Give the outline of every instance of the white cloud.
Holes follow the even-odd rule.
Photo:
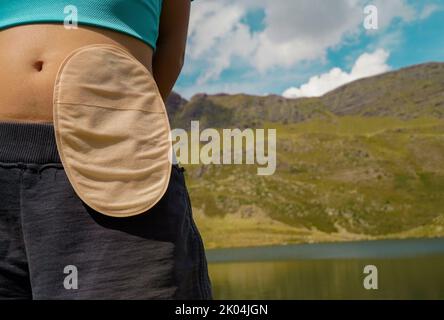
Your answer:
[[[288,67],[305,60],[314,60],[324,58],[327,49],[338,44],[345,35],[354,33],[362,20],[362,9],[352,0],[338,0],[334,1],[316,0],[301,0],[297,1],[285,0],[278,5],[268,2],[264,5],[266,29],[258,37],[259,39],[257,49],[252,59],[253,66],[260,71],[264,72],[271,68],[278,67]]]
[[[188,52],[191,58],[196,59],[200,58],[208,54],[209,51],[219,47],[220,40],[226,37],[234,32],[235,28],[245,13],[245,9],[243,7],[233,4],[229,5],[224,5],[224,1],[210,1],[201,1],[195,6],[191,12],[189,31],[189,39]]]
[[[228,3],[228,0],[207,0],[194,7],[191,13],[189,32],[189,41],[187,53],[190,63],[198,62],[197,64],[202,70],[196,84],[201,85],[205,83],[209,80],[216,79],[222,71],[229,67],[236,56],[245,57],[251,55],[256,46],[256,41],[250,33],[248,26],[241,22],[247,11],[246,6],[236,3]],[[203,67],[202,62],[207,62]]]
[[[221,72],[230,66],[234,57],[245,57],[253,53],[255,40],[251,38],[247,25],[237,23],[233,29],[232,34],[220,38],[220,46],[215,49],[214,55],[209,57],[212,67],[204,70],[198,80],[198,85],[205,83],[209,80],[217,78]]]
[[[383,29],[389,26],[393,19],[399,18],[407,22],[410,22],[417,18],[415,9],[408,4],[406,0],[375,0],[371,3],[376,6],[378,10],[379,30]]]
[[[346,37],[364,32],[362,28],[363,16],[363,9],[369,1],[363,0],[246,0],[241,1],[233,0],[207,0],[196,2],[193,6],[190,24],[188,55],[189,63],[199,67],[198,86],[212,80],[217,80],[221,73],[232,66],[238,60],[265,75],[270,69],[291,67],[303,61],[317,61],[325,58],[328,49],[340,46]],[[407,21],[419,18],[414,9],[404,0],[374,0],[374,4],[379,8],[379,15],[380,31],[387,27],[395,17]],[[252,33],[249,26],[242,19],[253,9],[263,10],[265,16],[264,23],[264,29],[259,32]],[[425,10],[424,15],[429,13]]]
[[[436,12],[440,11],[443,9],[442,7],[435,4],[428,4],[430,5],[426,5],[420,13],[418,18],[423,20],[426,19],[432,15]]]
[[[387,62],[389,55],[389,53],[382,49],[379,49],[372,53],[364,53],[357,59],[350,73],[344,71],[339,68],[333,68],[327,73],[311,77],[307,83],[298,88],[292,87],[284,91],[283,96],[289,98],[312,97],[320,96],[340,86],[353,81],[359,79],[379,74],[391,70]]]

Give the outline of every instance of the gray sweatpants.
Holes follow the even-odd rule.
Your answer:
[[[174,164],[168,190],[156,206],[141,215],[125,218],[115,218],[103,215],[91,209],[77,196],[68,180],[58,154],[54,134],[54,126],[50,123],[26,123],[0,122],[0,299],[212,299],[211,289],[203,243],[193,220],[191,208],[182,168]]]

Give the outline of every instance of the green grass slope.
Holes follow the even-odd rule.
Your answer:
[[[444,235],[444,120],[429,118],[401,121],[397,119],[381,118],[344,117],[330,121],[318,120],[299,124],[278,126],[278,168],[273,176],[257,176],[255,165],[237,165],[211,166],[193,165],[186,166],[189,187],[196,218],[209,247],[264,245],[268,244],[369,239],[410,236],[427,237]]]
[[[265,127],[277,129],[277,170],[273,176],[257,176],[257,165],[185,165],[187,180],[196,220],[208,248],[369,239],[444,236],[444,64],[433,63],[413,67],[358,81],[340,88],[320,98],[300,99],[285,99],[277,96],[257,97],[242,95],[199,95],[183,103],[171,119],[175,126],[186,127],[190,120],[201,120],[201,127],[233,128],[238,127]]]

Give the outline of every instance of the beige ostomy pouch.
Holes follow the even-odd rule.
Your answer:
[[[171,145],[169,121],[164,104],[153,76],[141,63],[125,50],[113,45],[89,45],[73,51],[64,61],[60,67],[55,81],[53,106],[54,126],[57,146],[60,157],[69,181],[77,195],[89,206],[102,214],[115,217],[126,217],[139,214],[151,208],[161,199],[167,188],[171,172]]]

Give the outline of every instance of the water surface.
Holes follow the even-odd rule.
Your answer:
[[[372,241],[345,243],[292,245],[249,248],[208,250],[207,255],[215,299],[444,299],[444,239],[420,240],[400,240]],[[362,284],[366,276],[363,272],[365,265],[375,265],[378,270],[378,290],[366,290]]]

